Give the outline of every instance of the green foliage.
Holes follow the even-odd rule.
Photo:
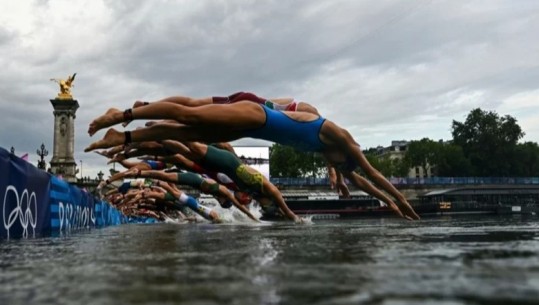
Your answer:
[[[472,110],[468,115],[464,123],[453,121],[452,126],[453,143],[461,147],[466,158],[468,158],[473,166],[472,174],[478,176],[506,176],[515,175],[510,165],[516,156],[517,143],[524,135],[516,119],[508,115],[501,117],[495,112],[490,111],[488,112],[478,108]]]
[[[404,162],[410,167],[418,166],[425,169],[430,166],[434,176],[516,176],[539,176],[539,148],[537,144],[529,142],[522,144],[517,143],[524,135],[516,119],[508,115],[501,117],[495,112],[489,112],[474,108],[468,115],[464,123],[453,121],[452,125],[453,143],[442,143],[433,141],[427,138],[409,143]]]
[[[406,153],[403,161],[410,167],[418,167],[422,168],[425,174],[431,166],[436,163],[436,159],[439,152],[440,143],[434,141],[424,137],[421,141],[411,141],[408,145]]]
[[[410,165],[409,167],[404,160],[395,159],[397,160],[393,160],[394,168],[394,172],[392,176],[399,177],[406,177],[408,174],[410,169]]]
[[[470,176],[472,172],[472,166],[469,160],[465,157],[462,149],[460,146],[452,144],[447,144],[439,143],[435,159],[433,161],[435,166],[433,175],[437,176],[454,177],[459,177]]]
[[[405,157],[403,161],[407,166],[408,168],[415,167],[421,167],[425,173],[430,168],[433,176],[467,176],[471,174],[472,168],[469,160],[464,155],[462,148],[457,145],[432,140],[424,137],[421,141],[411,141],[408,146]]]
[[[530,177],[535,177],[539,176],[539,147],[537,143],[531,142],[526,142],[522,144],[518,144],[515,150],[515,158],[514,158],[511,166],[515,176]]]
[[[289,177],[293,178],[304,177],[320,177],[326,174],[326,164],[322,156],[318,154],[310,152],[300,152],[291,147],[278,144],[275,144],[270,147],[269,153],[270,167],[270,177]]]
[[[380,157],[376,155],[376,149],[371,149],[363,152],[370,164],[381,172],[384,176],[389,177],[393,176],[398,177],[406,176],[409,168],[402,160],[398,159],[392,159],[388,156],[384,156]]]

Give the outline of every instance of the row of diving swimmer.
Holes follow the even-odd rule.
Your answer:
[[[85,149],[86,152],[102,149],[99,153],[114,162],[121,163],[128,170],[115,174],[100,186],[128,178],[145,178],[153,183],[125,182],[107,193],[108,199],[113,203],[119,204],[125,212],[138,205],[146,213],[155,214],[155,206],[164,205],[167,209],[176,211],[183,207],[188,207],[203,217],[213,222],[223,221],[218,212],[200,203],[180,190],[178,186],[187,185],[213,196],[225,208],[234,206],[255,222],[259,220],[249,211],[248,205],[253,199],[266,211],[272,211],[298,223],[305,222],[288,208],[279,189],[264,176],[253,168],[241,162],[228,142],[247,137],[265,140],[294,147],[295,149],[320,153],[327,161],[330,180],[344,196],[350,195],[344,177],[353,185],[384,202],[398,216],[411,220],[420,219],[404,196],[376,169],[368,161],[350,133],[333,122],[322,117],[313,105],[290,98],[266,99],[251,93],[239,92],[226,97],[193,98],[184,96],[174,96],[151,102],[136,101],[132,107],[124,111],[112,108],[91,122],[88,131],[90,137],[102,129],[121,124],[125,127],[133,120],[149,120],[144,127],[122,132],[110,127],[102,139],[95,142]],[[366,174],[366,178],[357,173],[358,168]],[[139,162],[128,161],[138,157]]]

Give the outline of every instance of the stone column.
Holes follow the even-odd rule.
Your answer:
[[[54,125],[54,139],[53,154],[51,162],[51,172],[56,175],[62,175],[63,179],[68,182],[73,183],[77,181],[76,174],[77,163],[74,158],[74,122],[76,117],[75,113],[79,107],[78,101],[73,99],[57,99],[59,98],[50,100],[54,109],[53,113],[55,118]]]

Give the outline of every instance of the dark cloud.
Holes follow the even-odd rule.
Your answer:
[[[539,46],[535,31],[539,23],[539,4],[535,1],[469,1],[465,2],[417,0],[411,1],[238,1],[94,1],[84,4],[62,1],[9,2],[0,14],[0,61],[3,71],[0,75],[0,110],[2,114],[0,144],[4,147],[16,146],[17,150],[33,152],[44,142],[52,154],[53,115],[49,100],[57,94],[57,87],[49,78],[64,78],[74,72],[78,73],[73,91],[81,106],[77,113],[75,158],[82,159],[90,174],[103,167],[104,160],[96,154],[84,154],[82,149],[94,140],[85,134],[89,122],[110,107],[126,108],[136,99],[150,100],[177,94],[197,96],[221,95],[240,90],[250,90],[266,97],[291,96],[314,103],[324,115],[350,130],[364,147],[389,144],[392,139],[448,138],[451,120],[461,120],[474,107],[504,111],[516,116],[527,134],[527,140],[538,141],[539,135],[537,124],[539,110],[525,102],[538,96]]]

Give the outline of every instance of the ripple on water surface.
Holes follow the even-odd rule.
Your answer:
[[[318,221],[306,226],[283,223],[259,226],[247,225],[174,224],[126,225],[71,234],[64,237],[0,241],[0,304],[265,304],[505,304],[509,302],[536,304],[539,299],[539,228],[537,218],[471,216],[429,218],[416,222],[409,222],[396,219],[367,219],[331,221]]]

